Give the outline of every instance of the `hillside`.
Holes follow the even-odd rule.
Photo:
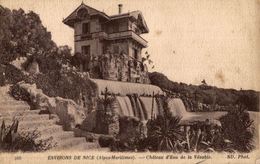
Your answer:
[[[32,11],[25,13],[23,9],[15,10],[11,10],[0,5],[0,86],[3,86],[7,84],[15,84],[21,81],[24,81],[28,83],[35,83],[39,89],[42,89],[45,94],[49,96],[58,96],[71,99],[78,101],[82,98],[82,94],[88,96],[94,92],[95,84],[76,71],[70,63],[73,59],[70,48],[67,45],[58,47],[51,37],[51,33],[44,27],[38,14],[37,14]],[[38,70],[33,73],[28,73],[28,67],[30,67],[35,60],[39,66]],[[15,66],[20,64],[20,67]]]
[[[236,105],[242,104],[245,105],[248,110],[253,111],[259,111],[259,92],[258,92],[251,90],[243,90],[227,89],[219,88],[212,86],[208,86],[207,84],[203,84],[198,86],[194,85],[188,85],[184,83],[180,83],[174,82],[170,80],[164,75],[161,73],[155,72],[153,72],[149,74],[149,76],[152,84],[156,85],[167,91],[172,92],[178,95],[184,99],[184,101],[189,101],[189,103],[192,103],[195,107],[197,102],[207,105],[209,108],[212,107],[218,106],[223,108],[223,110],[228,110],[228,108],[232,108]],[[188,104],[187,102],[186,105]]]

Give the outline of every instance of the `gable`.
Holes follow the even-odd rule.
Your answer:
[[[74,23],[83,19],[90,18],[92,16],[97,15],[101,15],[99,16],[106,18],[104,19],[109,19],[109,17],[104,13],[93,8],[88,6],[83,3],[80,6],[74,10],[68,17],[63,20],[63,23],[71,27],[74,27]]]

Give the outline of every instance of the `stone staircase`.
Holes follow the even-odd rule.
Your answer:
[[[86,142],[85,137],[75,137],[74,132],[70,131],[64,131],[61,125],[56,124],[57,120],[57,116],[52,114],[48,114],[41,109],[35,110],[30,110],[30,106],[26,102],[22,101],[18,101],[16,100],[8,94],[9,89],[8,85],[7,87],[0,87],[0,125],[2,124],[2,120],[4,120],[6,126],[11,125],[14,119],[19,120],[18,132],[24,133],[27,132],[33,132],[35,131],[40,134],[39,138],[35,139],[38,140],[51,139],[52,144],[55,144],[56,146],[50,150],[59,151],[63,150],[67,151],[69,150],[82,151],[90,150],[93,151],[100,150],[98,143],[92,142]]]

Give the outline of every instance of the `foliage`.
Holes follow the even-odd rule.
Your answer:
[[[13,84],[15,85],[12,85],[10,89],[10,93],[12,96],[13,97],[17,100],[20,100],[25,101],[30,105],[31,109],[35,109],[35,103],[31,101],[30,94],[24,89],[18,86],[20,85],[16,84]]]
[[[96,84],[89,79],[83,75],[78,73],[78,72],[71,70],[65,70],[65,69],[61,71],[57,70],[49,71],[48,73],[44,74],[38,74],[34,79],[36,84],[38,88],[43,90],[43,93],[51,97],[55,97],[57,96],[69,99],[71,99],[77,102],[82,99],[81,95],[85,95],[88,99],[89,98],[95,94],[96,86],[97,88]]]
[[[3,119],[0,131],[0,151],[8,152],[25,151],[45,151],[51,148],[56,145],[51,143],[52,138],[44,139],[45,140],[39,139],[41,140],[35,141],[39,138],[40,134],[40,133],[35,130],[31,132],[27,132],[19,133],[18,130],[19,121],[14,119],[11,126],[10,127],[6,127],[5,125],[5,121]]]
[[[253,143],[254,133],[253,120],[250,119],[250,116],[243,106],[239,106],[241,107],[234,108],[231,110],[225,115],[220,118],[221,123],[223,128],[224,136],[228,139],[234,144],[234,148],[239,151],[242,152],[250,152],[254,147]]]
[[[145,138],[145,136],[142,129],[144,126],[144,124],[137,119],[138,118],[126,116],[122,116],[119,120],[120,131],[112,145],[110,146],[112,151],[143,151],[146,149],[147,145]]]
[[[236,110],[232,110],[225,115],[221,117],[220,122],[217,120],[211,120],[207,119],[203,121],[182,122],[180,118],[172,116],[169,112],[167,101],[167,97],[161,97],[163,101],[163,107],[164,111],[163,115],[159,115],[155,118],[149,119],[146,125],[148,134],[144,135],[141,133],[136,133],[135,137],[129,137],[123,139],[119,138],[114,142],[113,149],[115,151],[145,151],[147,150],[157,152],[167,151],[172,152],[226,152],[248,152],[252,151],[254,147],[253,144],[254,130],[252,126],[253,121],[250,118],[248,112],[243,109],[245,108],[237,108]],[[128,124],[127,127],[123,127],[123,129],[129,129]],[[127,132],[127,136],[131,136],[128,130]]]
[[[7,65],[1,64],[0,67],[0,86],[2,86],[8,84],[15,84],[21,81],[25,81],[29,83],[32,82],[31,78],[23,73],[23,72],[14,66],[10,64],[5,64]]]
[[[19,57],[27,57],[28,60],[22,65],[26,69],[30,64],[34,60],[38,62],[41,73],[46,73],[50,70],[60,70],[62,67],[62,65],[67,65],[71,63],[71,57],[72,59],[71,50],[67,45],[58,47],[52,40],[50,32],[43,26],[39,16],[32,11],[25,13],[23,9],[15,10],[11,10],[7,8],[0,6],[0,63],[7,64]]]
[[[11,87],[10,92],[11,90],[11,94],[15,99],[19,100],[28,101],[26,102],[30,101],[30,95],[26,90],[21,88],[22,87],[18,87],[20,86],[16,84],[12,86]]]
[[[43,52],[50,52],[56,47],[55,43],[51,39],[51,33],[47,31],[45,27],[42,24],[40,19],[38,15],[32,11],[25,13],[23,9],[15,10],[11,10],[7,8],[0,6],[0,51],[1,63],[8,63],[18,57],[23,56],[27,56],[28,54],[33,55],[38,54]]]
[[[231,141],[228,140],[224,138],[224,134],[221,128],[221,127],[209,122],[208,118],[207,120],[203,121],[197,121],[192,124],[189,126],[184,126],[184,129],[185,139],[182,143],[182,148],[184,148],[183,151],[188,152],[193,152],[191,151],[200,152],[224,152],[222,151],[230,152],[234,152],[235,150],[233,149]]]
[[[148,131],[148,135],[147,139],[149,144],[151,148],[150,149],[154,151],[176,151],[178,150],[179,142],[180,141],[182,137],[181,132],[181,128],[179,122],[180,122],[180,118],[176,117],[167,117],[159,116],[154,120],[150,120],[147,124]]]
[[[155,67],[153,63],[154,63],[150,58],[151,54],[148,53],[148,51],[145,52],[145,57],[142,57],[142,62],[143,64],[146,63],[151,66],[151,69],[155,69],[153,68]]]
[[[108,129],[109,125],[116,122],[117,121],[115,115],[116,115],[112,110],[112,104],[114,103],[115,99],[115,97],[110,95],[107,88],[105,90],[104,97],[100,97],[97,99],[98,107],[97,113],[96,116],[97,121],[96,130],[98,133],[107,134],[109,130]]]
[[[210,109],[219,110],[223,109],[222,106],[226,110],[230,109],[229,105],[230,106],[235,106],[242,103],[246,106],[249,111],[259,111],[259,97],[260,93],[252,90],[242,90],[228,89],[218,88],[213,86],[205,85],[195,86],[197,85],[186,85],[188,84],[174,82],[170,80],[164,75],[160,73],[156,72],[151,72],[153,73],[149,73],[149,77],[152,84],[158,86],[167,93],[180,95],[183,101],[188,101],[192,106],[197,107],[198,102],[205,104],[210,105]],[[220,108],[215,108],[216,104]],[[187,109],[190,107],[185,104]],[[199,110],[196,107],[195,110]]]
[[[98,142],[101,147],[109,147],[112,143],[113,145],[114,139],[115,141],[114,137],[105,135],[101,135],[98,139]]]

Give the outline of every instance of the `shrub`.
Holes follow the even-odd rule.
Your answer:
[[[82,95],[86,96],[86,98],[89,98],[95,94],[97,85],[89,79],[76,72],[72,70],[66,70],[62,71],[56,70],[52,70],[45,74],[38,74],[34,79],[34,80],[36,84],[39,89],[42,89],[43,93],[51,97],[55,97],[57,96],[65,98],[75,100],[73,101],[77,102],[82,99]]]
[[[115,140],[114,137],[110,136],[107,136],[103,135],[99,137],[98,140],[100,146],[103,147],[109,147],[113,144]]]
[[[241,105],[240,107],[232,109],[225,115],[220,118],[221,123],[222,125],[223,131],[225,138],[229,139],[234,145],[235,150],[239,151],[240,152],[250,152],[254,147],[253,143],[254,133],[253,120],[251,120],[248,112]]]
[[[35,109],[35,103],[31,101],[30,95],[26,90],[22,88],[17,84],[16,84],[12,86],[11,87],[10,89],[10,93],[16,100],[20,100],[25,101],[29,104],[31,109]]]
[[[13,122],[11,126],[6,128],[5,123],[3,119],[0,131],[0,151],[6,152],[29,151],[45,151],[55,146],[56,145],[52,143],[52,139],[50,138],[42,140],[41,139],[37,141],[40,135],[40,133],[35,130],[31,132],[26,132],[18,133],[18,129],[19,121],[15,120],[13,120]]]
[[[147,139],[150,146],[150,149],[154,151],[176,151],[178,150],[177,146],[179,140],[182,140],[181,129],[180,122],[180,118],[176,117],[168,117],[158,116],[157,118],[153,120],[149,120],[147,124],[148,131],[147,135]]]

